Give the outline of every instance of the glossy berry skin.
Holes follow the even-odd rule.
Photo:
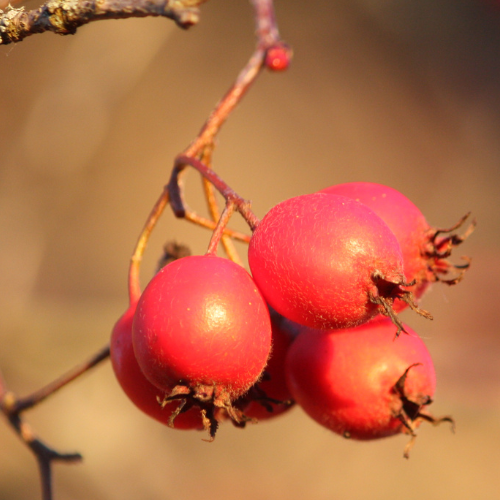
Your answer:
[[[392,301],[400,290],[399,285],[404,282],[402,257],[398,242],[389,228],[372,210],[361,203],[346,197],[315,193],[286,200],[270,210],[258,225],[250,241],[248,257],[252,275],[269,305],[282,315],[302,325],[323,329],[352,327],[367,321],[381,311],[373,299],[380,296]]]
[[[326,331],[304,329],[289,350],[286,363],[288,385],[296,401],[310,417],[325,427],[341,435],[361,440],[366,440],[385,437],[405,432],[406,428],[397,416],[403,410],[401,397],[395,390],[395,386],[400,378],[412,364],[421,363],[408,371],[404,386],[407,399],[427,405],[435,390],[435,373],[430,355],[424,343],[408,326],[404,327],[409,334],[394,338],[394,327],[390,320],[378,319],[353,329]],[[410,425],[419,425],[419,419]]]
[[[256,382],[265,367],[271,347],[271,325],[267,306],[251,277],[243,268],[228,260],[211,255],[186,257],[175,261],[162,268],[149,283],[139,301],[133,323],[133,338],[134,350],[141,370],[154,385],[168,392],[175,386],[181,385],[195,390],[199,387],[212,387],[217,395],[223,394],[225,399],[235,399]]]
[[[173,401],[162,409],[156,397],[163,399],[165,393],[150,383],[145,377],[141,371],[134,354],[132,342],[132,322],[136,307],[134,303],[117,322],[113,328],[110,345],[110,354],[113,370],[120,385],[133,404],[147,415],[163,424],[168,425],[170,417],[180,403]],[[173,423],[173,428],[184,430],[193,429],[202,430],[203,426],[200,411],[195,407],[183,413],[178,414]]]
[[[409,282],[416,280],[415,286],[409,288],[416,297],[420,297],[434,279],[432,268],[434,263],[433,259],[425,256],[431,228],[420,210],[406,197],[395,189],[379,184],[367,182],[353,182],[332,186],[321,191],[323,193],[345,196],[357,200],[372,209],[390,228],[398,240],[401,248],[404,264],[405,281]],[[397,301],[396,310],[400,310],[406,307],[405,302]]]

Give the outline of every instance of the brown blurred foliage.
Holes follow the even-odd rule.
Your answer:
[[[420,207],[432,225],[447,227],[471,209],[479,223],[475,233],[456,254],[473,256],[473,264],[463,283],[454,288],[435,285],[423,305],[435,315],[432,323],[407,314],[404,319],[425,338],[435,361],[439,388],[433,410],[437,414],[452,413],[457,421],[457,433],[422,426],[410,462],[401,459],[405,437],[370,443],[345,442],[308,420],[298,408],[281,419],[240,430],[223,425],[214,444],[202,443],[201,435],[169,430],[141,415],[121,394],[108,363],[27,415],[29,420],[48,443],[65,451],[80,450],[86,459],[80,466],[55,466],[56,499],[213,499],[229,494],[238,499],[360,499],[415,498],[494,499],[498,494],[500,375],[497,316],[499,267],[500,83],[500,8],[485,0],[316,0],[309,2],[276,0],[281,35],[294,47],[295,60],[286,74],[263,74],[221,132],[214,158],[216,170],[241,195],[252,200],[258,216],[282,199],[345,181],[366,180],[388,184],[403,192]],[[185,33],[163,18],[101,22],[81,28],[75,36],[36,35],[17,45],[0,48],[0,365],[12,389],[23,394],[42,385],[106,344],[113,324],[126,307],[126,276],[129,256],[144,221],[169,174],[173,159],[189,142],[250,55],[254,45],[252,11],[246,1],[211,0],[203,6],[201,24]],[[33,459],[6,426],[0,426],[0,499],[9,500],[38,498],[38,480]],[[143,281],[153,272],[165,241],[175,239],[199,254],[208,246],[209,233],[166,215],[154,234],[144,262]],[[198,178],[189,174],[188,200],[203,213]]]

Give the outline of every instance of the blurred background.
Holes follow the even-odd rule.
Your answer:
[[[448,227],[470,210],[479,222],[475,233],[455,254],[473,256],[473,264],[464,281],[454,289],[436,284],[422,303],[436,317],[432,323],[407,314],[404,319],[425,339],[437,366],[438,388],[432,409],[435,415],[453,414],[458,431],[423,425],[409,461],[402,459],[405,436],[367,443],[345,441],[314,423],[298,408],[279,419],[240,430],[225,424],[213,444],[202,442],[203,434],[169,430],[140,413],[121,393],[108,361],[26,415],[41,437],[58,450],[82,452],[82,465],[55,465],[55,498],[72,500],[159,499],[214,499],[228,495],[243,500],[256,498],[329,500],[384,499],[498,499],[500,452],[500,344],[498,328],[500,222],[500,4],[492,0],[275,0],[281,34],[294,48],[295,58],[288,72],[281,74],[264,73],[224,127],[214,157],[216,171],[240,194],[251,201],[259,217],[280,200],[342,182],[364,180],[387,184],[403,192],[420,207],[432,226]],[[145,218],[168,178],[174,156],[187,146],[255,48],[252,11],[247,0],[211,0],[202,6],[201,23],[185,33],[166,19],[107,21],[81,27],[76,36],[38,35],[0,49],[0,366],[11,390],[27,395],[107,344],[113,324],[127,306],[126,279],[129,257]],[[35,461],[7,426],[0,425],[0,500],[37,499],[40,495]],[[152,238],[143,265],[143,283],[148,282],[167,239],[188,244],[195,253],[205,252],[210,234],[166,213]],[[195,173],[188,175],[188,202],[203,214],[200,183]],[[235,216],[233,226],[244,228]]]

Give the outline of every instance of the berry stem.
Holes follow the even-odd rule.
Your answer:
[[[177,157],[188,157],[202,162],[208,169],[212,170],[212,153],[215,146],[214,141],[216,136],[231,113],[239,103],[256,79],[264,65],[265,57],[269,48],[282,43],[276,23],[273,0],[250,0],[253,6],[256,26],[257,46],[247,63],[238,75],[235,81],[213,110],[201,129],[198,135],[184,151]],[[176,198],[171,204],[176,216],[186,218],[198,224],[209,227],[207,221],[190,210],[183,200],[183,186],[181,180],[181,168],[175,175],[177,179]],[[220,239],[226,253],[230,259],[241,265],[241,260],[230,238],[231,237],[245,242],[249,242],[249,237],[224,229]],[[214,193],[214,186],[208,176],[203,176],[204,193],[211,218],[214,222],[219,219],[220,213]],[[251,228],[255,227],[257,221],[254,215],[244,216]],[[215,189],[221,190],[215,185]],[[173,171],[171,181],[174,175]]]
[[[140,279],[140,268],[144,252],[150,237],[151,233],[169,201],[169,190],[165,187],[150,213],[139,237],[130,261],[128,280],[129,302],[130,307],[137,302],[141,294]]]
[[[236,207],[235,204],[230,201],[228,201],[220,217],[216,227],[213,232],[208,248],[207,253],[211,254],[216,255],[218,245],[222,238],[224,229],[233,213]]]
[[[235,81],[211,113],[197,136],[188,147],[176,159],[170,181],[153,208],[140,235],[130,262],[128,282],[129,298],[130,305],[136,302],[141,295],[140,278],[140,265],[149,237],[168,202],[177,217],[182,217],[197,224],[219,231],[219,223],[214,223],[219,217],[219,211],[214,194],[216,188],[227,200],[235,200],[235,207],[243,216],[253,231],[259,221],[250,209],[250,204],[237,195],[213,171],[211,167],[212,152],[214,148],[214,140],[220,129],[236,106],[241,100],[257,77],[263,66],[266,52],[269,47],[281,42],[275,19],[273,0],[252,0],[256,23],[257,47],[245,66],[240,72]],[[205,196],[212,221],[199,216],[188,208],[184,200],[181,174],[187,164],[197,169],[203,175]],[[220,235],[216,236],[222,243],[227,254],[231,260],[241,264],[241,260],[230,240],[230,236],[245,242],[249,242],[249,236],[223,228]]]
[[[214,171],[198,160],[184,155],[179,155],[174,162],[174,166],[170,180],[167,186],[170,196],[170,203],[176,216],[183,217],[186,211],[185,203],[183,199],[179,175],[188,166],[193,167],[217,189],[227,202],[231,202],[235,205],[235,209],[242,215],[252,231],[255,229],[259,222],[259,220],[255,215],[251,209],[250,203],[242,198],[223,181]]]
[[[217,226],[217,222],[213,220],[202,217],[198,215],[187,207],[185,207],[185,214],[183,218],[193,223],[211,230],[213,231]],[[250,236],[233,230],[229,228],[225,228],[223,237],[227,236],[238,241],[248,244],[250,240]]]
[[[219,208],[215,194],[215,190],[213,186],[206,178],[202,177],[202,184],[208,209],[212,220],[214,221],[218,221],[220,216]],[[228,235],[223,233],[221,237],[221,243],[228,258],[239,265],[243,265],[241,260],[232,240]],[[201,159],[209,168],[212,168],[212,148],[206,148]]]
[[[209,211],[213,221],[217,221],[220,217],[219,209],[215,195],[215,190],[212,184],[207,179],[203,177],[202,181],[205,195]],[[221,243],[228,258],[239,265],[242,265],[242,262],[231,238],[228,234],[227,229],[223,227],[223,232],[221,236]],[[245,235],[247,244],[251,238]]]

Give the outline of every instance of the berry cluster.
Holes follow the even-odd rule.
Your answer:
[[[318,423],[345,437],[366,440],[407,432],[412,438],[404,451],[407,457],[418,426],[423,420],[438,423],[451,417],[435,418],[426,411],[435,391],[435,374],[431,358],[421,338],[398,318],[398,313],[408,307],[430,319],[430,314],[419,307],[418,301],[432,282],[458,283],[469,265],[468,258],[458,267],[447,260],[453,248],[464,240],[473,229],[474,224],[461,236],[452,233],[466,218],[450,229],[432,229],[416,206],[396,190],[374,183],[350,183],[331,187],[316,193],[293,198],[276,205],[253,228],[247,256],[252,276],[234,261],[216,256],[212,241],[208,254],[168,260],[116,324],[111,337],[111,355],[114,371],[122,388],[135,405],[155,419],[176,429],[206,429],[212,440],[221,421],[230,420],[237,426],[282,414],[296,402]]]

